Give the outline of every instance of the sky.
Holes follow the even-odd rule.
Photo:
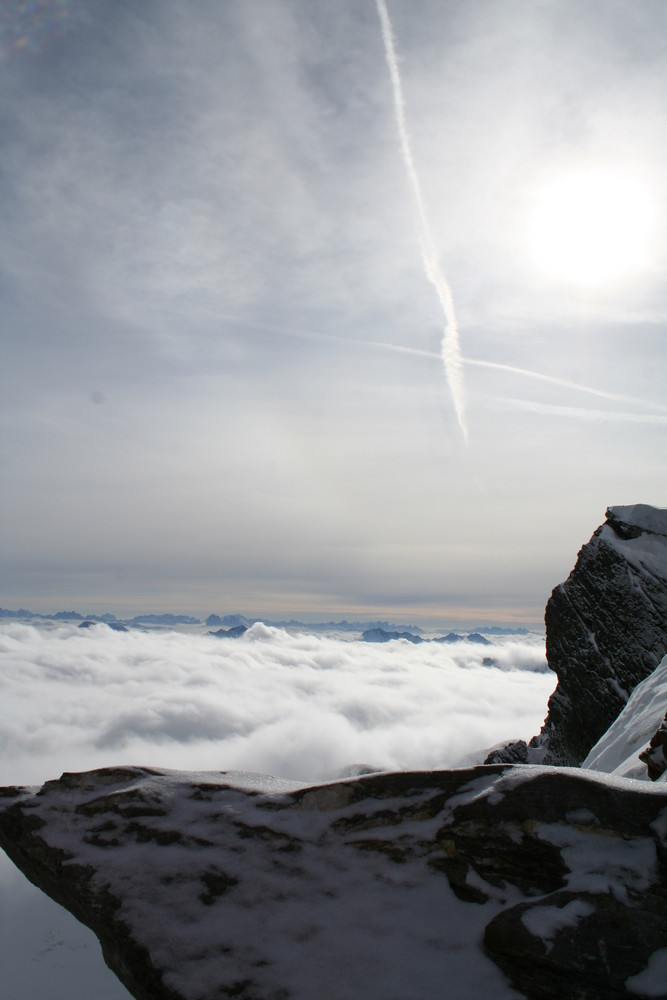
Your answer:
[[[247,0],[198,0],[185,6],[168,0],[42,0],[0,4],[0,166],[4,208],[0,240],[0,498],[1,606],[38,610],[230,612],[269,616],[406,618],[412,621],[540,623],[547,598],[612,504],[665,504],[667,482],[666,313],[667,6],[660,0],[417,0]]]

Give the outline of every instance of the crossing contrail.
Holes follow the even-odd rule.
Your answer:
[[[477,359],[464,358],[463,362],[467,365],[476,366],[510,373],[549,383],[557,386],[585,393],[615,402],[621,402],[634,404],[660,410],[667,411],[667,406],[640,398],[591,387],[571,380],[507,364]]]
[[[330,343],[338,345],[342,343],[353,345],[365,350],[377,350],[417,357],[441,363],[441,355],[436,352],[405,345],[364,339],[314,330],[306,330],[252,320],[216,310],[209,310],[209,314],[220,320],[261,331],[265,331],[296,339]],[[613,392],[587,385],[565,378],[501,362],[461,357],[462,365],[484,368],[527,378],[614,402],[626,403],[658,412],[657,416],[636,414],[637,419],[650,423],[664,423],[666,418],[659,415],[667,412],[667,405],[649,399]],[[598,413],[598,411],[570,408],[569,415]],[[600,411],[609,413],[608,419],[612,419],[616,411]],[[619,418],[630,419],[631,415],[624,412]],[[549,412],[547,405],[543,403],[541,412]],[[527,402],[527,406],[536,407],[540,404]],[[515,408],[521,405],[516,399],[512,404]],[[556,407],[552,405],[551,410],[556,414]]]
[[[598,422],[608,422],[631,423],[663,426],[667,426],[667,414],[661,413],[641,413],[613,410],[604,410],[570,406],[508,397],[493,396],[488,398],[491,403],[495,403],[504,408],[514,409],[543,415],[577,419]]]
[[[440,263],[426,212],[420,183],[414,161],[405,115],[405,106],[391,22],[385,0],[376,0],[387,64],[392,86],[395,117],[403,159],[410,187],[415,201],[423,264],[426,277],[434,286],[444,314],[445,323],[441,346],[441,354],[446,380],[450,390],[457,418],[466,444],[468,439],[465,417],[465,393],[462,356],[460,351],[458,326],[451,291]]]

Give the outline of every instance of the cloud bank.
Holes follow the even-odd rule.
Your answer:
[[[124,763],[207,770],[243,769],[313,782],[332,777],[355,763],[385,769],[451,768],[503,739],[532,736],[542,723],[555,678],[546,669],[543,646],[537,638],[490,647],[419,645],[400,641],[380,645],[305,634],[294,635],[258,623],[239,640],[172,632],[114,632],[102,625],[82,631],[70,624],[48,630],[13,622],[0,629],[0,652],[6,664],[1,682],[3,711],[0,722],[1,784],[40,783],[65,771]],[[496,666],[483,665],[490,655]]]

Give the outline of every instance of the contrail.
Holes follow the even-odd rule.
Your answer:
[[[331,334],[316,330],[302,330],[275,324],[252,320],[215,309],[207,312],[216,319],[223,320],[252,329],[274,333],[290,338],[337,344],[343,343],[350,344],[365,350],[379,350],[423,358],[435,362],[442,362],[441,353],[399,344],[356,338],[338,334]],[[461,357],[461,365],[486,368],[517,375],[615,402],[627,403],[648,408],[655,411],[667,412],[667,405],[642,398],[608,391],[590,386],[568,379],[521,367],[494,361]]]
[[[598,422],[609,422],[632,423],[665,426],[667,422],[667,414],[652,414],[593,409],[552,404],[508,397],[494,396],[489,398],[490,402],[498,404],[502,407],[545,415],[587,420]]]
[[[614,393],[589,386],[574,381],[503,363],[474,359],[464,358],[462,363],[469,365],[507,372],[546,382],[565,388],[585,393],[611,401],[636,404],[660,410],[667,411],[667,406],[624,394]]]
[[[414,162],[405,116],[405,106],[391,22],[385,0],[375,0],[380,21],[387,65],[392,85],[395,116],[404,163],[417,210],[418,225],[424,269],[427,278],[433,284],[444,313],[445,325],[441,346],[441,355],[446,378],[451,394],[457,418],[466,444],[468,439],[465,417],[465,400],[463,366],[459,343],[459,331],[451,291],[439,261],[427,216],[419,179]]]

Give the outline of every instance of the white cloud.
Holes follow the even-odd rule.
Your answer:
[[[667,414],[659,413],[639,413],[627,411],[608,410],[552,404],[531,400],[499,396],[490,398],[489,402],[503,408],[515,409],[545,416],[554,416],[587,421],[654,425],[659,426],[667,426]]]
[[[2,678],[3,717],[0,723],[1,783],[39,783],[66,770],[83,770],[122,762],[191,769],[243,769],[314,781],[335,775],[348,765],[363,763],[384,769],[449,767],[503,739],[534,736],[543,720],[555,677],[547,672],[540,640],[505,641],[495,646],[392,643],[372,644],[317,635],[291,635],[279,629],[256,625],[242,639],[226,640],[205,635],[134,631],[119,634],[102,625],[84,631],[71,624],[48,630],[14,622],[0,628],[0,647],[5,665]],[[482,664],[490,655],[497,665]]]
[[[0,784],[39,784],[63,772],[123,763],[206,770],[244,769],[316,781],[341,772],[348,764],[363,763],[382,768],[446,768],[504,738],[532,736],[541,725],[555,677],[547,671],[541,641],[508,639],[492,647],[366,643],[314,635],[288,635],[285,631],[258,625],[238,641],[178,632],[115,632],[102,625],[84,630],[69,624],[51,628],[13,622],[0,624],[0,705]],[[21,1000],[27,991],[65,1000],[75,992],[111,1000],[125,1000],[129,995],[105,967],[93,935],[33,887],[0,855],[0,921],[4,929],[0,946],[7,1000]],[[486,656],[493,656],[496,667],[482,666]]]

